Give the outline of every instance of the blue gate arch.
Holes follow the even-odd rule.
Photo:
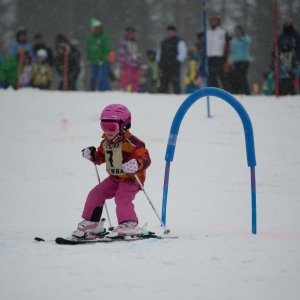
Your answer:
[[[245,136],[247,163],[250,168],[251,188],[252,225],[252,233],[256,235],[257,231],[256,204],[256,193],[255,170],[256,162],[253,129],[252,124],[249,116],[245,109],[239,101],[230,94],[221,89],[207,87],[209,88],[203,88],[193,93],[189,96],[186,99],[181,105],[175,115],[171,127],[165,157],[166,164],[165,171],[163,191],[162,212],[162,221],[165,226],[166,224],[166,213],[168,190],[170,167],[170,162],[173,161],[179,129],[182,121],[189,108],[199,99],[206,96],[214,96],[222,99],[232,106],[238,114],[242,122]]]

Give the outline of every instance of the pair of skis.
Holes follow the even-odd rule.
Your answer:
[[[92,243],[109,243],[117,241],[134,241],[148,239],[164,239],[177,238],[177,236],[172,236],[165,233],[164,235],[160,236],[157,235],[153,232],[144,230],[148,225],[146,222],[141,228],[143,233],[130,235],[120,235],[116,232],[111,232],[104,230],[104,232],[100,234],[88,234],[77,230],[73,232],[70,236],[66,238],[58,237],[54,240],[47,242],[54,242],[60,245],[74,245]],[[37,237],[33,240],[36,242],[46,242],[41,238]],[[104,222],[106,221],[104,217],[100,222],[103,229]]]
[[[98,235],[91,237],[92,236],[82,237],[81,238],[72,236],[73,237],[67,238],[58,237],[54,240],[48,241],[46,242],[55,242],[56,244],[63,245],[76,245],[80,244],[101,243],[109,243],[119,241],[133,241],[149,239],[170,239],[179,238],[176,236],[167,236],[169,235],[158,236],[153,233],[149,233],[148,235],[139,235],[127,236],[113,235],[109,234],[100,236]],[[36,242],[45,242],[47,241],[41,238],[37,237],[33,240]]]

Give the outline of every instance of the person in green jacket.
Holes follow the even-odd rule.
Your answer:
[[[92,17],[91,21],[92,34],[88,37],[86,45],[87,49],[87,58],[91,65],[91,74],[92,72],[91,86],[92,90],[97,90],[104,91],[111,90],[109,79],[109,63],[108,56],[111,50],[111,42],[110,37],[107,33],[103,32],[102,23],[98,20]]]
[[[19,60],[19,54],[14,54],[5,59],[3,63],[0,67],[0,88],[4,88],[6,89],[7,87],[11,86],[15,89],[19,88],[18,87],[18,82]],[[22,76],[23,75],[25,71],[25,67],[28,66],[30,61],[29,56],[27,51],[24,51],[24,59],[22,68],[20,76]],[[28,82],[27,84],[21,87],[28,86]]]

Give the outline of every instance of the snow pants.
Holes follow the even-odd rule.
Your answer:
[[[250,95],[250,91],[247,79],[247,74],[249,66],[249,62],[247,61],[240,61],[242,62],[237,62],[233,64],[232,78],[231,91],[234,94],[239,94]]]
[[[91,67],[92,75],[91,84],[92,90],[103,91],[110,91],[111,89],[110,83],[109,80],[109,67],[110,67],[108,63],[104,63],[102,66],[96,65],[92,65]]]
[[[135,212],[133,203],[132,202],[139,190],[139,187],[133,183],[127,182],[123,182],[115,183],[112,179],[108,177],[103,181],[92,189],[89,193],[87,197],[82,217],[87,220],[91,220],[94,212],[97,208],[104,206],[105,200],[115,198],[116,208],[116,213],[119,224],[125,221],[132,221],[139,222]]]
[[[126,66],[122,71],[122,73],[120,77],[120,86],[122,90],[130,92],[139,92],[140,74],[139,69],[135,67]]]
[[[173,92],[176,94],[181,94],[180,74],[180,71],[181,67],[180,63],[174,63],[176,64],[172,65],[167,69],[161,69],[160,72],[160,82],[159,93],[169,93],[169,84],[171,83],[173,87]]]
[[[209,87],[220,87],[219,84],[218,79],[220,80],[222,84],[222,88],[226,91],[230,92],[230,87],[229,83],[228,76],[224,71],[223,65],[224,66],[225,61],[223,57],[209,57],[208,59],[208,63],[209,83]]]

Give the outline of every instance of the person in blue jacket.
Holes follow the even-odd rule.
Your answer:
[[[241,94],[250,95],[250,91],[247,79],[247,74],[249,66],[249,48],[251,43],[251,39],[249,35],[245,33],[242,26],[236,26],[235,33],[230,45],[230,50],[233,68],[232,73],[233,80],[232,85],[232,93],[237,94]]]
[[[27,42],[27,31],[25,27],[23,26],[22,26],[18,28],[16,34],[16,41],[11,44],[9,55],[11,56],[17,54],[18,54],[20,48],[22,48],[28,52],[31,59],[33,59],[33,55],[34,55],[33,51],[32,46],[31,44]]]

